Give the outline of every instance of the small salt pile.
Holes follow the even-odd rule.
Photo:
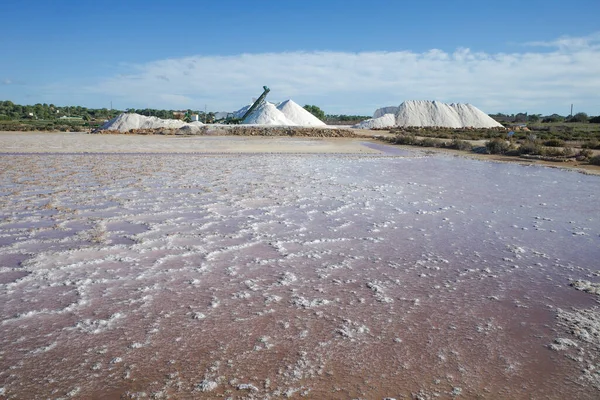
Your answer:
[[[290,120],[280,111],[271,103],[266,102],[260,106],[242,121],[242,124],[269,125],[292,126],[298,125]]]
[[[289,99],[277,105],[277,109],[281,111],[287,118],[295,123],[295,125],[302,126],[325,126],[326,124],[308,111],[290,99]]]
[[[396,124],[396,116],[393,114],[385,114],[377,118],[374,118],[363,121],[358,124],[354,125],[353,128],[360,129],[370,129],[385,128],[394,127]]]
[[[153,116],[149,117],[134,113],[123,113],[118,116],[108,121],[100,127],[103,130],[107,130],[125,132],[132,130],[143,129],[179,129],[185,126],[199,126],[203,123],[196,121],[190,124],[186,124],[184,121],[172,119],[163,119]]]

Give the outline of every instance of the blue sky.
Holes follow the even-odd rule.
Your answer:
[[[259,95],[264,84],[272,89],[268,99],[278,101],[290,98],[301,104],[316,104],[329,113],[371,114],[378,107],[396,105],[405,100],[418,99],[473,103],[487,112],[567,113],[572,102],[575,110],[600,115],[600,1],[574,0],[569,2],[547,1],[351,1],[150,1],[46,1],[4,0],[0,10],[4,29],[0,45],[0,99],[23,104],[46,103],[107,108],[112,100],[114,108],[191,108],[217,111],[238,109]]]

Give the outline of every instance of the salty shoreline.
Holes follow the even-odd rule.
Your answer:
[[[0,132],[0,154],[13,153],[94,153],[102,154],[117,153],[155,153],[224,154],[234,154],[238,153],[255,154],[363,154],[378,155],[392,154],[398,149],[419,153],[439,153],[486,161],[514,163],[522,165],[534,165],[571,170],[586,174],[600,175],[600,166],[582,164],[574,161],[559,163],[540,160],[525,159],[511,156],[476,154],[472,152],[447,149],[418,147],[401,145],[390,145],[378,139],[387,134],[380,131],[362,130],[355,129],[357,138],[339,138],[272,136],[174,136],[152,135],[67,133],[61,132]],[[364,145],[365,143],[377,144],[375,146]],[[391,149],[386,151],[382,148]]]
[[[0,153],[319,153],[376,154],[380,152],[361,145],[365,139],[297,137],[216,136],[173,136],[151,135],[126,135],[71,133],[26,133],[0,132]]]

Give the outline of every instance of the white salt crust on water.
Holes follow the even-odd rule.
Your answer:
[[[453,103],[449,104],[436,101],[413,100],[403,102],[398,108],[393,106],[381,108],[375,111],[373,119],[377,119],[391,113],[395,114],[395,126],[406,127],[410,126],[417,127],[437,127],[460,128],[468,127],[479,128],[485,128],[502,127],[502,125],[474,106],[470,104]]]
[[[555,169],[491,163],[444,156],[341,156],[221,155],[208,157],[164,154],[140,155],[40,155],[1,155],[0,240],[0,384],[7,398],[91,398],[95,397],[160,398],[244,397],[265,398],[455,398],[597,398],[598,313],[583,312],[595,304],[600,224],[595,202],[600,191],[600,178]],[[113,392],[106,394],[106,382],[114,382]]]

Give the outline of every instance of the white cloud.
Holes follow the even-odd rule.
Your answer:
[[[407,99],[423,99],[453,102],[469,102],[488,112],[512,112],[523,111],[549,113],[565,111],[568,104],[575,103],[578,109],[594,115],[600,114],[600,33],[581,38],[561,38],[551,42],[530,42],[528,46],[543,46],[545,51],[507,54],[475,52],[463,47],[451,53],[435,49],[420,53],[408,51],[347,53],[326,51],[248,54],[229,56],[196,56],[159,60],[143,64],[124,65],[120,74],[92,85],[86,90],[120,99],[124,106],[149,106],[159,108],[203,108],[206,103],[210,110],[233,110],[242,106],[261,93],[263,84],[271,87],[270,100],[281,100],[292,98],[300,104],[316,104],[329,113],[371,113],[377,107],[398,104]]]
[[[568,49],[586,48],[590,48],[600,49],[600,32],[596,32],[587,36],[579,37],[563,36],[555,40],[551,41],[534,41],[525,43],[526,46],[539,47],[546,47]]]
[[[9,85],[13,83],[12,80],[8,79],[4,79],[2,82],[2,84],[7,85]]]

